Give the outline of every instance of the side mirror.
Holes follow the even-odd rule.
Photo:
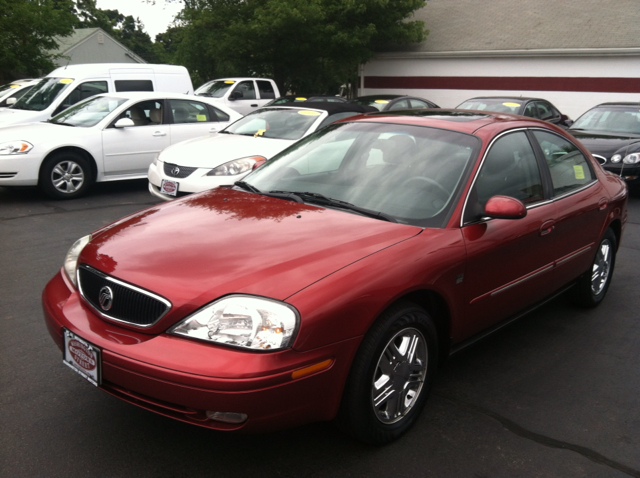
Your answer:
[[[243,93],[240,91],[235,91],[231,93],[229,97],[229,100],[236,100],[242,98],[243,98]]]
[[[485,205],[485,216],[501,219],[517,219],[524,218],[527,214],[526,208],[522,202],[517,199],[511,197],[498,195],[490,198]]]
[[[115,128],[123,128],[127,127],[136,126],[135,125],[134,121],[129,118],[120,118],[114,125]]]
[[[17,99],[15,98],[8,98],[6,101],[6,105],[9,106],[10,106],[16,103],[17,101]]]

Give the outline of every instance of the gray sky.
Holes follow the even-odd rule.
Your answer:
[[[156,5],[152,5],[151,3],[144,0],[96,0],[97,7],[104,10],[115,9],[126,16],[130,15],[141,20],[145,27],[145,31],[150,35],[152,42],[157,34],[165,31],[173,20],[174,16],[182,10],[182,2],[174,1],[166,4],[165,0],[156,0]]]

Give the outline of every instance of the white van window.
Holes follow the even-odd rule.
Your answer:
[[[67,108],[83,100],[99,94],[106,93],[108,92],[108,85],[106,81],[89,81],[80,84],[72,90],[70,94],[65,98],[54,114],[57,114]]]
[[[10,107],[16,109],[36,111],[42,111],[49,107],[53,102],[62,92],[73,84],[73,79],[67,78],[60,78],[48,77],[43,79],[38,83],[26,94]]]
[[[115,80],[114,83],[116,92],[139,91],[154,91],[153,84],[151,80]]]

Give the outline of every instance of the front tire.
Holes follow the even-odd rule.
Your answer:
[[[581,276],[572,292],[574,303],[579,306],[590,308],[596,307],[604,298],[610,285],[614,269],[617,246],[616,236],[609,227],[605,232],[600,242],[590,269],[586,273]]]
[[[49,196],[55,199],[71,199],[80,197],[86,193],[93,179],[89,161],[79,153],[69,152],[57,154],[47,159],[41,167],[38,184],[42,191]]]
[[[438,361],[438,345],[435,325],[424,309],[410,302],[401,302],[385,311],[366,334],[353,362],[338,417],[338,425],[354,437],[364,442],[379,445],[393,441],[402,435],[414,424],[426,402]]]

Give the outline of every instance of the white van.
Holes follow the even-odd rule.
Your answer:
[[[12,124],[30,123],[47,120],[76,103],[92,96],[102,93],[114,92],[151,91],[190,94],[194,93],[190,77],[186,68],[182,66],[168,65],[121,63],[81,64],[58,68],[45,77],[27,93],[9,107],[0,110],[0,126]]]

